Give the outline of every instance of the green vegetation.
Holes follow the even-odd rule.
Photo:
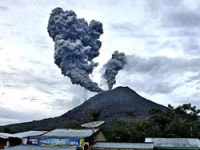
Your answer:
[[[93,121],[98,121],[100,117],[100,111],[98,110],[94,110],[90,112],[90,120]]]
[[[135,126],[130,126],[126,128],[122,129],[119,128],[119,131],[116,127],[115,129],[109,138],[109,140],[115,141],[138,142],[143,142],[145,137],[185,137],[189,138],[192,137],[196,138],[200,138],[200,123],[198,114],[200,113],[200,110],[195,107],[197,106],[191,106],[191,104],[184,104],[181,106],[177,106],[179,107],[175,108],[170,105],[169,105],[167,110],[166,111],[162,111],[158,109],[154,109],[150,111],[150,115],[146,120],[142,121]]]

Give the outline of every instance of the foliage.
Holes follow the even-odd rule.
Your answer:
[[[198,115],[200,112],[200,110],[195,107],[197,106],[191,106],[191,104],[184,104],[181,106],[177,106],[179,107],[175,108],[170,105],[168,105],[168,107],[167,111],[163,112],[159,110],[151,110],[150,113],[150,117],[145,121],[137,125],[136,129],[138,133],[139,134],[143,137],[191,137],[195,137],[199,138],[200,136],[200,124]]]
[[[195,107],[197,106],[191,106],[191,104],[184,104],[175,108],[170,105],[168,105],[168,107],[165,112],[158,109],[154,109],[149,112],[150,116],[146,119],[145,120],[140,122],[136,125],[132,124],[133,125],[127,124],[118,124],[116,127],[107,129],[107,132],[109,129],[109,141],[118,142],[144,142],[144,138],[147,137],[183,137],[192,138],[190,137],[200,138],[200,123],[198,115],[199,115],[200,111],[200,110]]]
[[[93,121],[98,121],[100,116],[100,113],[102,113],[98,110],[94,110],[90,112],[90,120]]]

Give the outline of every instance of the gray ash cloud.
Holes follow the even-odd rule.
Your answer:
[[[93,70],[98,64],[93,62],[93,59],[99,55],[99,50],[101,46],[101,42],[99,40],[100,36],[103,32],[103,28],[101,23],[97,21],[93,20],[88,24],[83,18],[77,18],[75,12],[71,11],[64,11],[60,8],[55,8],[52,12],[49,19],[48,30],[49,34],[52,38],[55,43],[55,52],[54,54],[55,62],[60,69],[61,67],[62,75],[67,76],[71,79],[72,84],[78,84],[83,87],[91,91],[98,92],[102,92],[102,89],[98,87],[97,83],[92,81],[89,76],[93,71]]]
[[[105,66],[106,68],[104,75],[103,75],[104,77],[107,81],[108,86],[109,90],[111,90],[113,86],[116,82],[116,79],[115,78],[118,73],[119,70],[123,69],[126,63],[126,57],[124,53],[121,53],[117,51],[115,51],[112,55],[112,57]]]

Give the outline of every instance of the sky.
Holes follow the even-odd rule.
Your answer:
[[[200,24],[200,0],[194,0],[117,0],[31,0],[1,0],[0,7],[0,125],[29,121],[58,116],[81,104],[90,97],[95,94],[88,91],[77,85],[72,85],[68,77],[64,77],[61,73],[60,69],[54,64],[54,43],[48,34],[47,29],[49,16],[52,10],[57,7],[61,7],[65,10],[74,10],[79,18],[84,18],[88,21],[94,19],[103,23],[104,34],[101,36],[102,46],[100,50],[100,54],[94,61],[100,63],[91,76],[91,77],[103,90],[107,88],[105,82],[102,78],[103,66],[111,57],[112,53],[116,50],[126,53],[128,62],[124,69],[120,71],[116,78],[117,82],[113,87],[122,86],[128,86],[144,97],[158,103],[166,106],[169,104],[176,106],[185,103],[191,103],[200,109],[200,32],[199,28]]]

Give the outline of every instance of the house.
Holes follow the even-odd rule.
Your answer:
[[[92,147],[93,150],[153,150],[154,146],[153,147],[153,143],[122,143],[116,142],[118,143],[114,142],[96,142]]]
[[[39,136],[47,132],[48,131],[24,131],[26,132],[21,132],[13,134],[13,135],[18,137],[22,139],[22,144],[27,144],[27,140],[28,142],[29,137]]]
[[[98,141],[106,141],[106,139],[102,132],[98,129],[78,129],[80,130],[72,129],[56,129],[39,136],[29,137],[28,141],[27,142],[28,145],[35,145],[49,147],[55,146],[66,147],[71,149],[75,149],[80,148],[89,149],[89,146],[94,143]]]
[[[73,150],[71,149],[66,149],[66,147],[43,147],[39,146],[27,145],[19,145],[17,146],[6,148],[6,150]]]
[[[200,148],[200,140],[195,138],[145,138],[145,142],[153,142],[154,146],[154,149],[157,150],[199,150]]]
[[[14,135],[6,133],[0,133],[0,149],[2,149],[6,147],[13,146],[21,144],[22,140],[18,137]]]

